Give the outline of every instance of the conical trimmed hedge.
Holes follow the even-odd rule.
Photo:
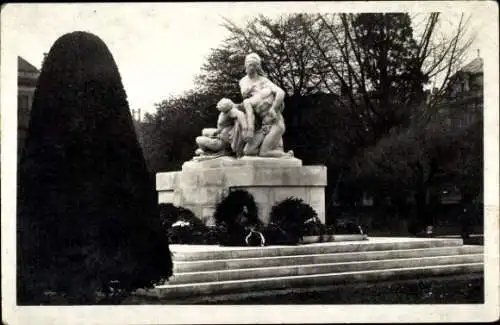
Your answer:
[[[162,230],[157,209],[157,198],[153,180],[147,169],[136,135],[125,93],[117,66],[105,43],[97,36],[84,32],[73,32],[60,37],[53,45],[44,63],[34,97],[28,134],[20,165],[18,189],[18,304],[39,304],[45,291],[53,291],[65,295],[69,303],[95,303],[95,292],[115,280],[120,281],[120,287],[128,291],[147,286],[171,275],[172,265],[167,239]]]

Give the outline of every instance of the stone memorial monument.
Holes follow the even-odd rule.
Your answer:
[[[244,99],[241,104],[237,104],[226,98],[221,99],[217,105],[219,115],[216,128],[206,128],[196,140],[198,147],[192,160],[184,163],[181,171],[158,173],[155,178],[160,203],[169,203],[189,209],[198,217],[208,224],[214,224],[212,218],[217,203],[231,191],[236,189],[245,190],[253,195],[259,209],[259,217],[266,225],[273,205],[289,197],[300,198],[315,209],[320,219],[325,223],[325,206],[326,166],[303,166],[301,160],[294,157],[293,151],[285,152],[282,137],[285,131],[285,125],[283,114],[285,92],[266,77],[261,67],[261,59],[257,54],[251,53],[245,57],[246,75],[239,82],[241,93]]]

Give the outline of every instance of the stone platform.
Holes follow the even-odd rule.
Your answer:
[[[481,274],[484,269],[483,247],[463,245],[462,239],[400,238],[381,238],[373,237],[366,241],[356,242],[337,242],[290,246],[248,247],[223,247],[215,245],[170,245],[174,258],[174,275],[169,281],[144,294],[155,296],[166,302],[185,298],[203,301],[207,297],[218,297],[222,299],[224,295],[242,296],[255,295],[260,292],[297,288],[354,283],[388,281],[438,276],[446,276],[468,274]]]
[[[212,217],[217,203],[225,197],[230,191],[239,189],[247,191],[253,195],[259,210],[259,218],[266,224],[268,223],[269,215],[273,205],[289,197],[301,198],[306,203],[312,206],[323,223],[325,222],[325,197],[324,190],[327,184],[326,166],[303,166],[301,160],[296,158],[273,158],[245,157],[238,159],[227,157],[220,157],[208,160],[194,160],[184,163],[181,171],[175,172],[157,173],[156,181],[159,203],[169,203],[189,209],[199,218],[203,220],[208,224],[213,224]]]

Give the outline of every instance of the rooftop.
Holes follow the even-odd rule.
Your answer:
[[[483,62],[482,58],[478,57],[477,57],[459,70],[462,72],[472,73],[474,74],[483,72]]]
[[[22,57],[18,56],[18,71],[26,72],[31,73],[39,73],[40,71],[34,66],[30,63],[24,59]]]

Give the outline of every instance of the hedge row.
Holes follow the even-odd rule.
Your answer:
[[[363,231],[357,224],[347,221],[341,221],[334,225],[329,226],[322,224],[313,208],[298,198],[290,197],[274,205],[271,210],[269,224],[264,226],[258,217],[258,208],[252,195],[245,190],[237,190],[232,192],[217,205],[214,215],[215,226],[207,226],[189,210],[169,204],[160,204],[160,214],[165,231],[171,244],[195,244],[237,246],[292,245],[299,244],[305,236],[319,236],[335,234],[359,234]]]

